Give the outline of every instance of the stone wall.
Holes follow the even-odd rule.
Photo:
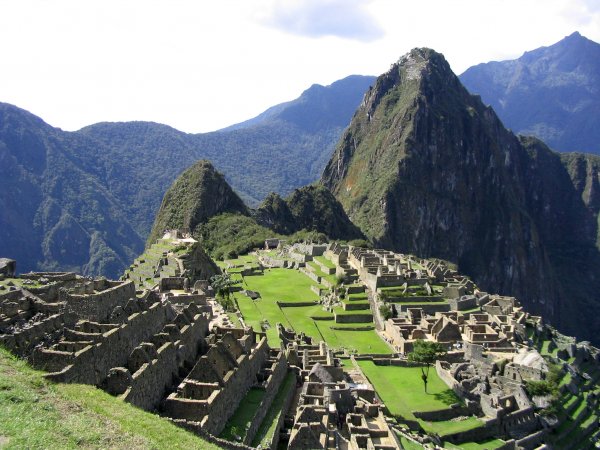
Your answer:
[[[262,338],[254,350],[238,367],[228,381],[227,385],[221,390],[210,406],[210,413],[203,422],[203,428],[208,432],[215,435],[220,434],[224,427],[227,421],[235,411],[241,401],[256,379],[256,375],[265,362],[269,349],[266,338]]]
[[[115,286],[97,293],[82,295],[71,294],[65,290],[59,291],[59,301],[66,303],[68,309],[79,316],[80,318],[98,322],[103,322],[107,320],[114,308],[124,303],[129,299],[135,297],[135,284],[131,281],[125,281]]]
[[[218,329],[218,333],[225,333],[221,339],[211,346],[207,353],[199,359],[190,373],[175,393],[169,395],[165,402],[165,411],[168,416],[189,421],[199,421],[203,430],[214,435],[220,434],[228,420],[235,411],[250,387],[256,383],[258,374],[270,354],[266,338],[263,335],[254,347],[250,346],[258,334],[248,335],[243,330],[229,329],[224,330]]]
[[[260,405],[246,432],[246,435],[244,439],[244,444],[250,444],[258,431],[267,413],[271,407],[274,399],[278,392],[287,373],[288,367],[284,354],[280,351],[274,366],[272,373],[269,377],[264,387],[266,393],[262,400]]]
[[[184,288],[186,277],[165,277],[160,279],[159,288],[161,292],[171,290],[183,290]]]
[[[369,323],[373,321],[373,316],[370,312],[367,314],[341,314],[335,313],[335,323]]]
[[[208,333],[208,317],[198,314],[192,317],[192,322],[181,327],[179,339],[174,342],[166,342],[157,351],[156,358],[151,358],[133,373],[131,387],[123,394],[122,398],[138,407],[151,411],[157,407],[165,392],[172,384],[173,379],[177,376],[179,367],[194,361],[202,348],[208,346],[204,340]]]
[[[51,333],[63,327],[65,323],[65,316],[62,314],[54,314],[33,323],[31,327],[27,328],[23,328],[12,334],[0,335],[0,343],[10,350],[20,355],[23,355],[33,350],[36,345],[45,338],[46,334]]]
[[[283,404],[282,412],[279,417],[275,430],[273,437],[268,448],[273,449],[278,448],[280,437],[280,431],[283,425],[286,415],[290,408],[294,399],[296,391],[296,387],[292,387],[288,392]]]
[[[135,347],[163,329],[169,318],[169,309],[162,304],[156,303],[145,311],[136,313],[128,317],[127,322],[102,333],[98,342],[87,345],[82,349],[73,352],[49,349],[43,349],[33,353],[33,363],[39,368],[54,367],[62,361],[65,366],[61,371],[47,374],[47,378],[57,382],[67,382],[100,385],[112,367],[124,367],[127,363],[128,357]],[[67,360],[72,357],[72,361]]]
[[[310,270],[309,270],[305,268],[301,268],[298,270],[310,278],[317,283],[321,283],[321,277],[316,274]]]

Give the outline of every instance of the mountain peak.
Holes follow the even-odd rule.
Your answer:
[[[193,230],[213,216],[226,212],[232,212],[241,213],[245,215],[249,214],[247,207],[226,181],[223,175],[217,171],[213,165],[207,160],[199,160],[181,174],[166,192],[148,240],[149,245],[159,238],[165,230],[172,228]]]
[[[519,134],[534,135],[542,140],[552,148],[563,151],[580,151],[600,153],[600,121],[598,113],[600,102],[600,45],[576,32],[553,44],[526,52],[519,59],[481,64],[470,68],[461,75],[460,79],[472,93],[481,95],[484,102],[492,106],[507,126]]]

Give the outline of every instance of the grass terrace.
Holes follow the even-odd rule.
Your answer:
[[[326,267],[331,269],[335,269],[336,267],[335,263],[334,263],[325,257],[323,256],[315,256],[314,259],[315,260],[322,264]]]
[[[362,353],[391,354],[392,350],[379,336],[373,329],[357,330],[357,327],[364,328],[366,324],[336,324],[332,313],[325,311],[321,305],[316,303],[320,297],[310,289],[315,283],[299,271],[287,269],[266,269],[263,275],[244,276],[243,288],[259,292],[261,296],[260,300],[254,301],[240,292],[234,294],[239,308],[247,324],[259,332],[265,318],[269,326],[266,331],[270,345],[278,346],[280,342],[276,328],[278,322],[298,332],[303,332],[310,336],[317,341],[324,340],[333,348],[345,348],[351,351]],[[278,301],[288,303],[316,302],[313,306],[293,306],[279,307]]]
[[[73,384],[55,384],[44,380],[42,372],[31,369],[27,364],[0,348],[0,447],[8,449],[36,448],[85,449],[102,449],[171,448],[176,449],[199,448],[210,450],[217,450],[217,447],[155,415],[134,407],[92,386]]]
[[[285,400],[290,390],[295,389],[296,378],[294,374],[290,372],[287,375],[281,386],[279,391],[274,399],[272,404],[257,432],[251,445],[257,448],[259,444],[264,448],[268,448],[270,442],[277,431],[277,427],[280,417],[284,414]]]
[[[498,439],[490,439],[485,441],[477,442],[466,442],[462,443],[458,446],[450,443],[444,442],[444,449],[459,450],[491,450],[496,449],[504,445],[505,441]]]
[[[337,279],[335,274],[328,274],[324,273],[318,265],[312,261],[310,261],[306,263],[307,269],[311,271],[315,274],[323,279],[328,281],[334,287],[337,283]]]
[[[389,410],[391,414],[399,418],[405,418],[411,420],[416,420],[413,411],[423,412],[440,410],[449,408],[451,404],[461,402],[456,395],[437,375],[434,369],[429,371],[428,393],[424,392],[423,383],[421,377],[421,369],[417,367],[377,366],[370,360],[356,361]],[[424,430],[443,436],[483,426],[483,421],[473,417],[460,421],[449,421],[430,422],[418,419]]]
[[[135,260],[130,270],[127,268],[126,273],[135,284],[137,289],[147,289],[151,288],[158,283],[159,278],[154,278],[157,265],[161,258],[170,253],[174,253],[177,257],[188,251],[186,245],[170,239],[160,239]],[[162,267],[161,272],[161,277],[177,276],[177,266],[174,258],[169,258],[169,264]]]
[[[244,439],[246,432],[252,421],[266,393],[265,389],[251,388],[243,399],[235,412],[228,422],[220,436],[222,438],[231,441],[237,441],[238,436]]]
[[[232,259],[228,259],[221,261],[216,261],[217,266],[222,269],[227,269],[228,267],[233,268],[239,268],[243,269],[247,265],[253,266],[257,265],[258,260],[256,255],[252,254],[245,255],[241,255],[236,258]],[[229,272],[232,269],[228,269]]]

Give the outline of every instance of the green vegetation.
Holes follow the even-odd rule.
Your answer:
[[[219,448],[155,415],[136,408],[92,386],[71,384],[56,384],[48,382],[42,377],[43,373],[32,369],[24,362],[19,360],[0,347],[0,436],[0,446],[7,449],[28,448],[114,448],[121,449],[144,448],[191,448],[215,449]]]
[[[197,234],[207,252],[215,259],[219,260],[236,258],[240,255],[247,253],[255,248],[263,248],[265,239],[279,237],[281,237],[269,229],[257,224],[255,220],[250,217],[239,214],[227,213],[211,217],[207,222],[199,226]]]
[[[428,382],[428,393],[423,392],[422,388],[421,369],[417,367],[379,366],[368,360],[359,360],[358,364],[373,386],[391,413],[399,419],[404,418],[412,420],[417,420],[412,411],[434,411],[448,408],[452,404],[461,402],[452,390],[440,379],[435,371],[430,374]],[[482,426],[483,422],[476,418],[469,418],[462,421],[449,421],[431,422],[418,420],[422,427],[428,432],[436,433],[441,436]]]
[[[296,331],[305,333],[317,341],[324,340],[333,348],[342,348],[361,353],[389,354],[393,351],[378,335],[374,330],[354,330],[355,326],[363,326],[369,324],[335,324],[333,314],[324,310],[320,304],[308,306],[294,306],[280,307],[277,302],[293,303],[308,302],[317,302],[320,297],[309,288],[315,285],[312,280],[297,270],[281,269],[266,269],[263,275],[244,276],[243,288],[259,292],[262,297],[258,300],[254,301],[240,292],[234,293],[237,303],[246,322],[258,331],[265,329],[270,345],[278,345],[279,341],[276,324],[281,323],[286,327]],[[353,312],[347,311],[342,311],[346,314]]]
[[[389,305],[388,305],[384,303],[379,306],[379,310],[384,320],[387,320],[391,318],[392,316],[392,311]]]
[[[232,279],[228,273],[214,275],[210,280],[211,284],[215,291],[217,300],[225,309],[229,311],[233,310],[233,303],[231,296],[233,286],[238,285],[242,283],[242,279]]]
[[[314,260],[317,261],[326,267],[331,269],[335,269],[336,267],[336,265],[331,261],[325,257],[323,256],[316,256],[315,255]]]
[[[490,439],[479,442],[465,442],[461,443],[458,446],[450,443],[444,443],[444,448],[454,450],[491,450],[496,449],[500,447],[506,443],[500,439]]]
[[[422,374],[421,376],[424,386],[425,393],[427,391],[427,387],[429,376],[430,367],[442,356],[448,352],[442,344],[436,342],[417,339],[414,344],[413,350],[408,356],[409,361],[417,362],[422,364],[421,369]]]
[[[252,443],[252,446],[256,447],[260,444],[263,448],[267,448],[277,430],[277,425],[281,415],[287,413],[283,409],[285,405],[284,402],[290,390],[295,388],[296,378],[295,374],[291,372],[288,373],[264,419]]]
[[[247,430],[251,423],[266,393],[264,389],[251,388],[239,405],[237,409],[226,425],[220,436],[225,439],[231,441],[237,441],[237,437],[244,438]]]

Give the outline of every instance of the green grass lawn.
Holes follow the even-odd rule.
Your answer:
[[[392,414],[398,416],[414,419],[411,411],[433,411],[448,408],[451,404],[459,402],[458,398],[438,376],[433,367],[429,370],[428,392],[425,394],[421,374],[421,369],[417,367],[377,366],[372,361],[367,360],[363,361],[357,361],[360,367]]]
[[[438,376],[433,368],[429,370],[428,392],[424,392],[421,376],[421,369],[417,367],[377,366],[371,361],[358,361],[359,365],[392,415],[416,421],[412,411],[434,411],[448,408],[452,404],[460,401],[456,395]],[[482,426],[483,422],[475,418],[471,418],[456,422],[451,421],[429,422],[418,420],[426,431],[436,433],[441,436]]]
[[[316,301],[320,297],[309,288],[314,284],[308,277],[296,270],[274,268],[265,270],[264,275],[244,276],[244,282],[242,286],[246,289],[260,292],[262,299],[266,301],[278,301],[293,302]]]
[[[401,443],[405,450],[420,450],[424,448],[424,447],[417,443],[405,438],[404,436],[399,436]]]
[[[245,437],[247,429],[250,425],[266,393],[264,389],[251,388],[248,392],[231,418],[230,418],[220,436],[221,437],[227,440],[236,441],[236,436],[240,436],[242,439]]]
[[[365,293],[356,293],[354,294],[348,294],[347,299],[347,300],[352,302],[357,301],[368,301],[368,295]]]
[[[355,330],[332,330],[330,326],[337,326],[332,320],[314,320],[313,317],[324,317],[333,319],[333,314],[323,310],[322,305],[291,307],[279,307],[275,301],[280,300],[287,302],[316,301],[319,297],[309,289],[313,281],[297,270],[281,269],[271,269],[265,271],[264,275],[246,276],[243,287],[261,293],[261,299],[254,301],[239,292],[234,294],[241,312],[247,324],[259,332],[262,319],[266,319],[271,327],[266,331],[270,346],[278,346],[280,342],[277,334],[276,325],[279,322],[297,332],[303,332],[310,336],[317,341],[324,340],[333,348],[344,348],[361,353],[389,354],[393,352],[374,330],[359,331]]]
[[[241,255],[237,258],[233,259],[229,259],[222,261],[216,261],[216,263],[221,269],[226,268],[229,264],[233,267],[248,265],[255,265],[257,262],[257,256],[252,254],[247,254],[245,255]]]
[[[186,448],[218,449],[219,448],[155,415],[136,408],[92,386],[72,384],[56,384],[48,382],[42,377],[43,373],[32,369],[24,362],[13,357],[0,347],[0,438],[0,445],[3,449],[44,448],[60,449],[95,448],[135,449]]]

